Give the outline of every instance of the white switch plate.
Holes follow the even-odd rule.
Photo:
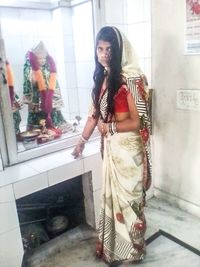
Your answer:
[[[178,109],[187,110],[200,111],[200,89],[178,89],[177,92],[176,102],[176,106]]]

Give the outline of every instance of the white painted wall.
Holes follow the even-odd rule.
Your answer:
[[[200,55],[189,56],[184,54],[184,37],[185,15],[185,1],[181,0],[152,0],[152,85],[155,90],[154,97],[154,117],[153,138],[154,142],[153,146],[154,158],[153,162],[154,170],[154,177],[155,195],[166,198],[175,202],[180,206],[188,211],[200,216],[200,196],[199,192],[200,184],[200,156],[199,151],[200,147],[200,143],[198,139],[200,127],[200,112],[196,111],[178,110],[176,106],[176,93],[179,88],[196,89],[200,89],[200,77],[199,73],[200,61]]]
[[[102,14],[101,15],[101,26],[107,25],[110,26],[115,26],[121,30],[128,38],[131,41],[132,45],[136,52],[141,69],[143,70],[147,77],[149,82],[149,86],[151,87],[151,0],[122,0],[118,1],[114,0],[102,0],[101,3]]]
[[[1,151],[0,152],[0,171],[4,170],[3,169],[3,164],[2,160]]]

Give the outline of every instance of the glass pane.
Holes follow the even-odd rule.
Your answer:
[[[89,0],[87,3],[72,7],[60,7],[54,10],[46,10],[0,7],[1,25],[3,38],[5,43],[7,64],[6,63],[8,87],[13,114],[13,121],[17,142],[18,153],[20,152],[50,144],[80,134],[84,119],[87,115],[88,106],[92,85],[94,43],[93,36],[93,27],[92,4]]]

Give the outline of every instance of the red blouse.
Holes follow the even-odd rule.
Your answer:
[[[117,112],[129,112],[128,102],[127,100],[127,96],[130,94],[130,90],[124,85],[122,85],[118,91],[119,92],[115,95],[114,100],[114,111]]]

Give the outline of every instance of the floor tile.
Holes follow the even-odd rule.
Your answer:
[[[153,234],[155,234],[160,228],[164,231],[199,250],[200,250],[200,239],[199,235],[200,223],[200,219],[189,214],[175,207],[164,201],[154,198],[148,200],[145,212],[148,226],[147,231],[146,238],[149,238]],[[81,267],[85,266],[90,267],[104,267],[109,266],[101,261],[97,261],[94,255],[95,245],[95,237],[90,235],[78,240],[78,236],[76,236],[76,228],[71,233],[71,234],[76,242],[69,246],[69,237],[66,231],[65,236],[61,235],[61,242],[57,241],[57,245],[54,244],[55,249],[48,252],[48,250],[44,248],[39,250],[43,252],[43,260],[27,267]],[[172,240],[161,235],[147,246],[147,253],[143,262],[137,265],[143,267],[200,267],[200,257],[194,253]],[[136,265],[120,265],[121,267],[134,266]],[[40,254],[35,255],[41,258]]]

